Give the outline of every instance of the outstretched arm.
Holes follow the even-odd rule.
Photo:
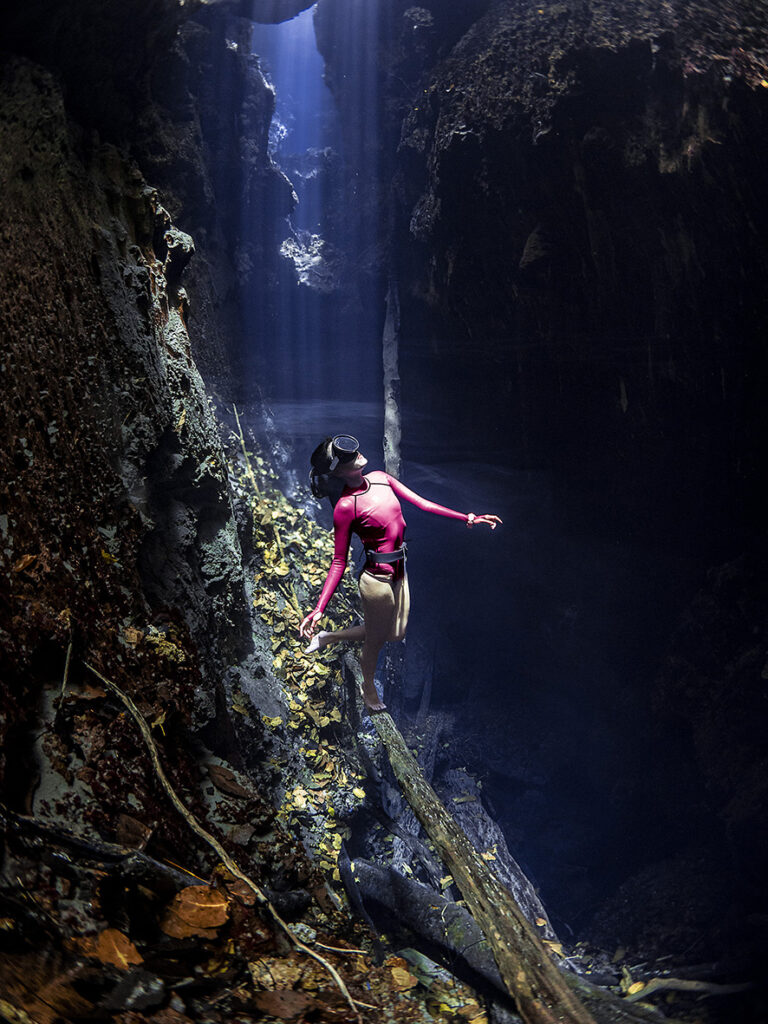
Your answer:
[[[353,517],[351,502],[340,500],[334,510],[334,555],[318,601],[314,609],[303,620],[300,627],[300,636],[311,636],[314,631],[317,621],[321,618],[325,608],[343,576],[347,563]]]
[[[502,522],[498,516],[484,514],[479,516],[472,513],[465,514],[445,507],[422,497],[411,490],[395,478],[387,474],[387,478],[393,491],[398,498],[410,502],[423,511],[430,512],[445,517],[461,520],[469,527],[479,523],[490,525],[493,529]]]

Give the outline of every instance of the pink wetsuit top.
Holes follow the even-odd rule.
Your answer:
[[[395,478],[381,471],[374,471],[364,477],[364,485],[356,491],[346,487],[334,510],[334,556],[315,610],[322,613],[333,594],[346,568],[351,534],[356,533],[362,541],[365,548],[379,552],[393,552],[402,546],[406,526],[399,499],[407,500],[422,510],[466,522],[469,516],[430,501],[416,494]],[[403,562],[394,565],[383,563],[377,565],[376,572],[383,575],[402,575]]]

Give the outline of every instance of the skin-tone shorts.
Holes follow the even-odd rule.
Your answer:
[[[393,581],[391,577],[376,576],[365,570],[359,577],[359,589],[363,606],[366,634],[366,639],[384,642],[390,640],[398,640],[404,637],[408,621],[410,606],[410,596],[407,575],[400,579]]]

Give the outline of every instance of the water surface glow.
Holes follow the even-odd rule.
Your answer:
[[[274,242],[281,255],[277,306],[271,317],[262,316],[256,298],[247,305],[248,330],[259,353],[259,386],[275,401],[351,400],[368,402],[380,400],[383,304],[376,257],[380,244],[370,210],[377,208],[376,146],[353,140],[376,138],[378,98],[375,70],[376,38],[376,4],[352,3],[345,11],[344,25],[333,28],[342,49],[343,73],[364,84],[365,131],[342,136],[334,100],[324,80],[324,63],[316,47],[313,7],[286,23],[254,26],[251,46],[276,94],[275,114],[270,135],[272,160],[289,178],[299,202],[285,222],[284,237]]]

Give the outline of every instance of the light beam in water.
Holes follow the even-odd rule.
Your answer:
[[[354,1],[344,5],[329,4],[331,19],[326,21],[341,78],[351,80],[357,96],[364,91],[363,118],[341,125],[331,94],[324,81],[324,64],[317,48],[313,22],[314,8],[283,24],[254,26],[252,47],[276,93],[276,110],[271,133],[272,158],[293,184],[299,202],[285,225],[278,281],[260,285],[278,289],[275,317],[259,316],[268,303],[260,303],[257,295],[248,298],[246,313],[250,336],[259,353],[261,385],[272,398],[287,402],[322,400],[378,401],[381,389],[381,332],[384,309],[381,283],[377,153],[378,149],[377,3]],[[262,210],[260,216],[274,216],[274,211]]]

